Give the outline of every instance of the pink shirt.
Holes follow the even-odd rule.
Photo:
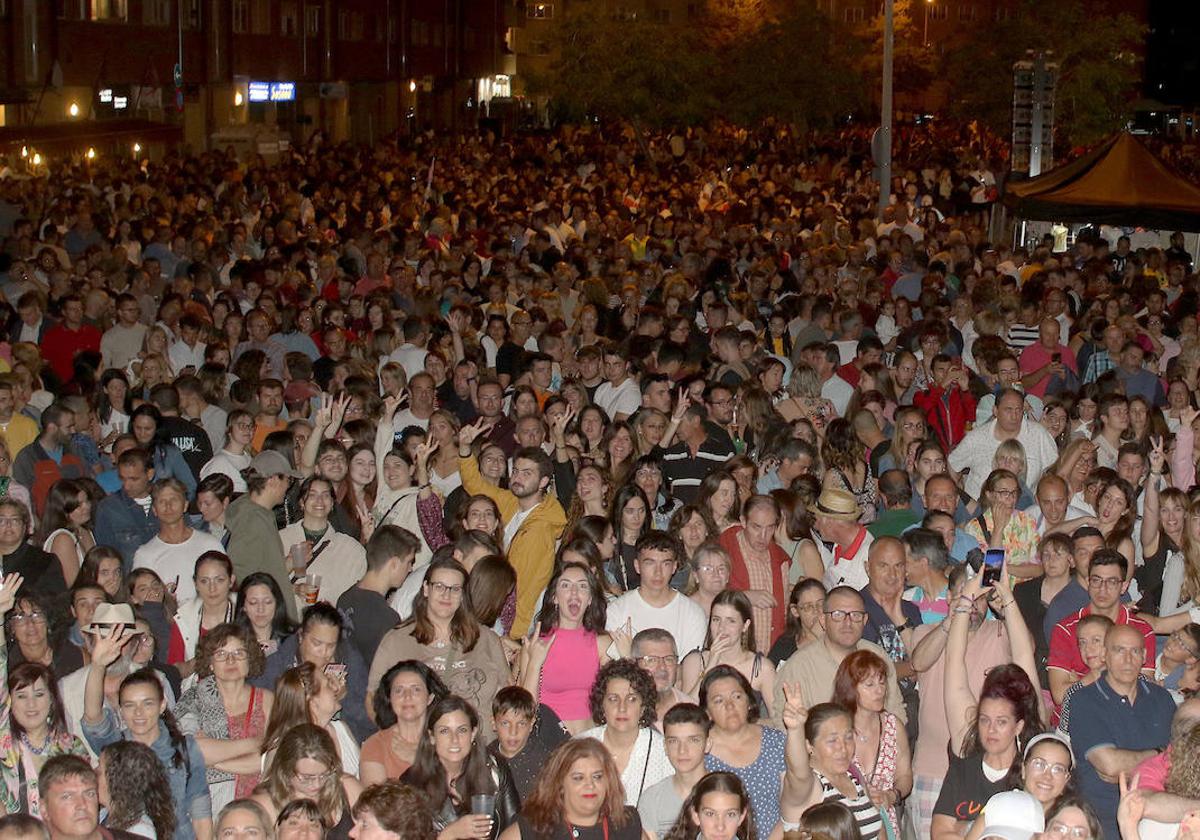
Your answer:
[[[1165,791],[1165,786],[1171,763],[1171,749],[1169,745],[1163,753],[1149,757],[1139,764],[1134,773],[1140,774],[1139,789],[1161,792]]]
[[[945,659],[943,654],[930,669],[918,674],[918,685],[922,700],[919,713],[920,728],[912,763],[915,775],[933,777],[942,780],[949,770],[947,750],[950,734],[945,714],[944,685]],[[1012,658],[1009,640],[1002,621],[990,620],[984,623],[969,642],[966,660],[968,683],[973,694],[977,697],[982,689],[986,674],[992,667],[1011,662]],[[930,632],[943,632],[937,624],[925,624],[914,629],[913,648]]]
[[[1092,612],[1089,605],[1058,623],[1053,629],[1050,641],[1047,667],[1068,672],[1078,677],[1086,675],[1089,670],[1079,651],[1077,635],[1079,620]],[[1141,632],[1145,640],[1145,656],[1144,669],[1153,671],[1156,662],[1155,635],[1149,624],[1133,615],[1126,607],[1121,606],[1115,623],[1121,625],[1129,625]]]
[[[1078,375],[1078,369],[1075,354],[1068,346],[1062,345],[1054,350],[1047,350],[1039,341],[1026,347],[1022,352],[1019,359],[1019,365],[1022,375],[1028,375],[1051,363],[1053,353],[1060,353],[1062,365]],[[1054,377],[1048,375],[1034,386],[1025,389],[1027,393],[1042,398]]]

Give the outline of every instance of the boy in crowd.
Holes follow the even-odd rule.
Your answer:
[[[530,692],[520,686],[508,686],[499,690],[493,698],[492,709],[496,739],[487,747],[494,756],[502,757],[507,761],[512,777],[522,801],[533,791],[537,774],[545,765],[551,752],[569,737],[555,713],[545,705],[536,705]]]

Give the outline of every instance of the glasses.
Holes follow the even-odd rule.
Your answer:
[[[798,604],[797,606],[799,611],[803,613],[820,613],[822,606],[821,601],[808,604]]]
[[[825,615],[838,622],[849,620],[855,623],[862,623],[866,620],[867,614],[865,611],[857,610],[852,611],[842,610],[832,610],[830,611],[825,611]]]
[[[1029,761],[1030,769],[1038,773],[1049,771],[1052,776],[1060,778],[1065,776],[1070,772],[1068,767],[1060,763],[1051,763],[1041,758],[1034,758]]]
[[[14,613],[9,618],[9,622],[14,626],[22,626],[30,622],[37,624],[47,624],[47,618],[45,614],[39,611],[25,613]]]
[[[431,590],[439,595],[443,595],[460,596],[464,589],[463,585],[448,585],[434,581],[429,584]]]
[[[992,493],[999,496],[1012,498],[1018,496],[1018,490],[1015,488],[997,488],[992,489]]]
[[[651,655],[646,655],[638,658],[637,661],[643,668],[652,669],[658,667],[660,664],[665,665],[674,665],[678,663],[678,657],[674,655],[657,656]]]
[[[244,647],[239,649],[229,650],[222,649],[217,651],[212,654],[212,659],[217,662],[238,661],[245,661],[248,657],[248,652]]]
[[[1089,577],[1089,584],[1098,588],[1105,589],[1115,589],[1120,587],[1124,582],[1124,578],[1103,578],[1093,575]]]
[[[18,527],[23,525],[23,520],[19,517],[0,517],[0,526],[7,527]]]
[[[729,567],[724,565],[717,565],[705,564],[697,567],[698,571],[705,574],[718,574],[727,576],[731,573]]]
[[[317,786],[330,779],[334,775],[332,771],[325,771],[327,772],[312,774],[307,774],[296,772],[293,775],[297,784],[303,787],[309,788]]]
[[[1090,830],[1085,826],[1069,826],[1057,821],[1055,821],[1046,826],[1047,832],[1056,835],[1060,838],[1074,838],[1074,840],[1089,840],[1090,836]]]

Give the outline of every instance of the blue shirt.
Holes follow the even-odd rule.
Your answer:
[[[786,735],[783,731],[763,726],[760,753],[750,765],[743,767],[729,765],[711,754],[705,755],[705,767],[709,772],[720,771],[733,773],[743,782],[753,810],[759,840],[767,840],[780,817],[780,797],[782,790],[781,774],[786,770],[785,755]]]
[[[1168,691],[1139,677],[1135,703],[1120,695],[1109,685],[1106,674],[1091,685],[1081,688],[1072,695],[1070,739],[1076,762],[1075,774],[1083,797],[1093,806],[1103,826],[1105,837],[1120,837],[1116,817],[1119,800],[1118,786],[1102,780],[1094,766],[1086,758],[1089,752],[1102,746],[1128,750],[1162,749],[1168,744],[1175,703]]]
[[[175,747],[165,726],[160,720],[159,734],[151,748],[166,770],[176,808],[177,822],[174,837],[178,840],[195,840],[193,821],[212,818],[211,800],[206,779],[206,768],[203,756],[193,736],[184,736],[187,754],[187,759],[176,766]],[[98,755],[106,745],[123,740],[129,740],[128,733],[123,731],[115,714],[106,706],[103,721],[94,725],[81,720],[83,734],[93,751]]]

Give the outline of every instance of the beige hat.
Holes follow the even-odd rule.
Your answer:
[[[815,503],[808,506],[808,510],[816,516],[822,516],[845,521],[857,521],[860,516],[860,510],[855,497],[849,492],[825,487]]]
[[[102,603],[97,606],[90,624],[81,631],[94,634],[101,628],[120,627],[124,626],[132,628],[137,624],[132,607],[128,604],[120,604]]]

